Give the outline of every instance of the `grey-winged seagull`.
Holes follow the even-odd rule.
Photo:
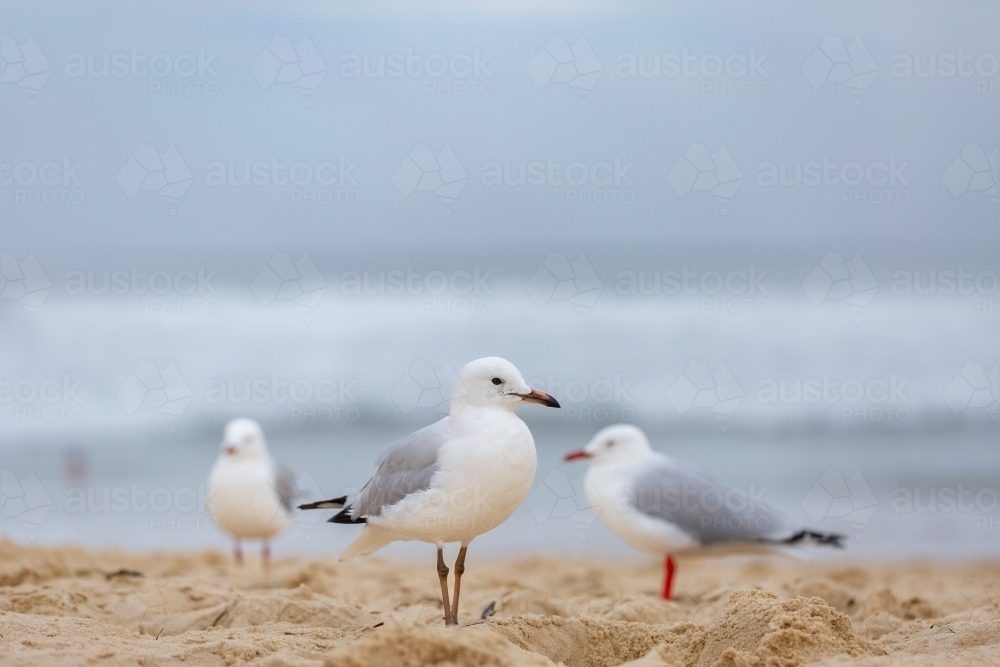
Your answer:
[[[260,539],[262,543],[262,566],[267,569],[270,563],[270,540],[285,530],[290,523],[295,501],[298,495],[293,474],[276,465],[269,454],[263,432],[259,424],[253,420],[240,418],[231,421],[226,425],[220,453],[212,469],[209,479],[209,499],[212,515],[221,529],[234,538],[234,559],[237,565],[243,565],[241,541],[245,539]]]
[[[303,505],[299,509],[343,508],[329,522],[366,524],[357,538],[340,554],[340,561],[370,554],[394,541],[417,540],[437,545],[437,565],[446,625],[457,625],[460,587],[468,545],[474,538],[500,525],[520,506],[530,490],[537,464],[534,440],[527,426],[512,411],[526,402],[559,408],[558,402],[546,393],[529,387],[513,364],[502,358],[490,357],[468,362],[459,373],[451,392],[450,415],[386,447],[376,461],[376,473],[357,494]],[[443,545],[459,541],[460,549],[455,565],[454,597],[449,604],[448,569],[443,560]]]
[[[807,541],[839,547],[843,536],[817,532],[801,527],[767,504],[727,485],[699,468],[651,449],[648,439],[640,429],[630,424],[616,424],[599,431],[584,448],[565,454],[564,461],[587,459],[591,462],[585,477],[585,493],[595,512],[610,529],[634,547],[666,559],[662,597],[670,600],[675,567],[673,556],[677,552],[702,546],[790,545]]]

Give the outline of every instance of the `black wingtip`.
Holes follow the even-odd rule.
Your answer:
[[[341,497],[299,505],[298,509],[302,510],[323,509],[336,509],[343,508],[347,501],[347,496],[343,496]]]
[[[354,518],[351,516],[352,508],[347,507],[326,521],[331,523],[346,524],[362,524],[367,523],[365,517]]]
[[[807,530],[801,530],[796,533],[784,541],[785,544],[795,544],[808,540],[814,543],[831,546],[837,548],[844,548],[843,540],[846,539],[844,535],[833,533],[823,533]]]

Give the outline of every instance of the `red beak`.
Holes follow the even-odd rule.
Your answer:
[[[563,460],[566,462],[577,460],[586,459],[592,458],[592,455],[585,451],[581,449],[569,452],[565,455]]]

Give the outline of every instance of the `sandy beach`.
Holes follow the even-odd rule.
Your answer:
[[[559,560],[542,556],[498,562],[470,556],[458,629],[442,628],[437,585],[431,563],[369,559],[340,565],[331,559],[279,558],[270,572],[263,575],[253,558],[240,570],[221,552],[132,554],[123,552],[25,546],[0,541],[0,665],[254,665],[310,667],[325,665],[515,665],[723,667],[822,665],[979,665],[1000,663],[1000,563],[918,563],[806,562],[779,557],[731,559],[682,558],[675,602],[656,599],[660,565],[652,561]],[[492,602],[496,613],[484,621],[479,616]]]

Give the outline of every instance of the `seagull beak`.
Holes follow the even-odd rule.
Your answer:
[[[565,455],[563,461],[568,462],[584,459],[588,459],[592,458],[592,454],[589,453],[584,450],[580,449],[569,452]]]
[[[557,400],[548,394],[536,389],[531,389],[529,393],[525,394],[518,394],[524,402],[537,403],[548,407],[559,408],[561,407]]]

